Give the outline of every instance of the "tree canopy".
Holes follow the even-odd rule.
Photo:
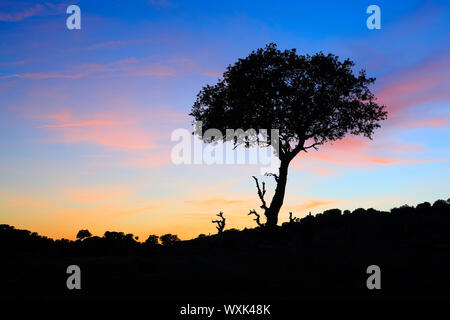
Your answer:
[[[225,133],[225,129],[268,129],[279,129],[280,143],[280,160],[298,147],[298,152],[331,141],[343,138],[346,133],[361,134],[370,138],[375,128],[380,126],[378,122],[385,119],[387,114],[383,107],[374,102],[375,98],[368,86],[374,82],[375,78],[367,77],[364,69],[355,75],[352,70],[354,63],[348,59],[340,61],[338,56],[331,54],[326,55],[321,52],[313,55],[298,55],[296,49],[281,51],[272,43],[263,48],[258,49],[245,58],[239,60],[233,65],[229,65],[223,74],[223,78],[214,85],[206,85],[199,93],[190,113],[197,121],[202,121],[202,131],[212,128],[217,129]],[[271,144],[264,141],[259,141],[253,137],[249,137],[246,146]],[[308,146],[303,143],[309,139],[312,143]],[[228,139],[224,133],[223,140]],[[234,143],[240,143],[235,139]]]

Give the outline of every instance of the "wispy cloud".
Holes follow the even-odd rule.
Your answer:
[[[107,77],[145,77],[147,76],[164,78],[176,76],[176,75],[193,69],[192,61],[188,59],[180,60],[180,59],[158,62],[151,58],[137,59],[133,57],[114,61],[109,63],[99,64],[81,64],[74,67],[67,71],[51,72],[23,73],[17,73],[0,76],[0,79],[20,78],[41,80],[42,79],[78,79],[88,77],[104,78]]]
[[[398,117],[400,113],[404,115],[403,111],[409,108],[415,107],[422,104],[450,100],[450,65],[448,53],[444,55],[440,54],[432,57],[419,65],[391,75],[387,76],[381,80],[380,86],[376,89],[379,101],[387,105],[391,116]]]
[[[38,16],[45,16],[54,15],[58,14],[65,13],[65,9],[67,8],[68,4],[53,4],[49,2],[46,2],[42,4],[38,3],[33,5],[27,5],[29,4],[22,5],[22,8],[18,11],[7,13],[9,12],[0,12],[0,21],[14,22],[21,21],[27,18]]]
[[[33,73],[13,74],[0,76],[0,79],[20,78],[27,79],[38,79],[36,80],[43,79],[78,79],[87,76],[87,74],[85,73],[74,73],[76,74],[51,72],[49,73]]]
[[[301,202],[303,203],[295,204],[289,204],[284,206],[284,210],[293,211],[291,212],[297,213],[301,213],[307,210],[309,210],[319,208],[329,207],[333,205],[335,206],[342,203],[342,201],[335,200],[329,199],[306,199]]]
[[[61,128],[74,127],[95,126],[116,126],[130,124],[130,122],[111,121],[91,120],[93,121],[89,121],[78,123],[67,123],[52,125],[45,125],[41,127],[43,128]]]
[[[68,144],[79,143],[89,143],[99,145],[105,147],[126,151],[151,149],[156,147],[155,138],[155,134],[150,130],[144,128],[135,117],[121,113],[99,113],[90,115],[93,119],[83,121],[81,116],[76,116],[70,113],[64,112],[59,113],[39,115],[41,120],[52,119],[58,121],[58,123],[38,126],[38,128],[45,129],[49,135],[48,142],[55,143],[64,143]],[[32,115],[35,119],[39,118],[38,115]]]
[[[434,118],[432,119],[414,120],[408,121],[404,124],[409,128],[433,128],[446,127],[448,128],[450,123],[450,119],[442,118]]]

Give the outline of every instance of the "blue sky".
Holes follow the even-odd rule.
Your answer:
[[[79,229],[87,228],[97,235],[112,229],[133,233],[144,237],[149,233],[178,233],[183,239],[216,230],[209,220],[221,209],[228,216],[230,227],[242,228],[254,225],[247,215],[248,210],[259,207],[251,175],[259,174],[259,166],[175,166],[170,159],[170,133],[177,128],[189,128],[191,119],[188,114],[197,93],[205,84],[214,84],[228,65],[270,42],[276,42],[280,49],[297,48],[299,53],[330,52],[355,61],[355,70],[366,68],[368,75],[378,77],[373,89],[380,102],[388,106],[389,118],[376,133],[373,141],[352,137],[298,157],[290,169],[285,205],[280,220],[285,221],[289,210],[300,216],[330,208],[374,207],[381,209],[449,197],[449,118],[449,5],[447,1],[193,1],[155,0],[151,1],[78,1],[70,3],[55,1],[0,1],[0,218],[2,222],[56,237],[73,238]],[[81,10],[81,30],[67,30],[65,10],[69,4],[77,4]],[[368,30],[366,7],[376,3],[381,9],[381,30]]]

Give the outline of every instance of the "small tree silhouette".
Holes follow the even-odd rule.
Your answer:
[[[81,231],[80,229],[76,236],[76,238],[80,240],[91,237],[93,235],[86,229],[82,229]]]
[[[177,235],[169,234],[164,234],[166,235],[162,235],[160,238],[161,241],[164,246],[173,245],[175,242],[180,241],[180,240]]]
[[[145,242],[143,242],[147,245],[154,246],[159,244],[159,237],[156,235],[149,235],[149,236]]]
[[[130,237],[128,234],[127,236],[122,232],[110,231],[106,231],[103,237],[108,240],[115,241],[120,241]],[[132,234],[131,237],[132,239]]]
[[[300,220],[299,218],[295,217],[293,217],[293,213],[291,212],[289,212],[289,223],[299,222]]]
[[[223,231],[225,227],[226,220],[223,215],[223,212],[221,211],[216,215],[222,219],[220,220],[212,220],[212,223],[217,223],[217,225],[216,227],[218,231],[218,234],[222,234]]]
[[[284,200],[289,164],[301,151],[306,152],[327,142],[342,139],[348,134],[363,135],[370,138],[376,128],[380,127],[379,122],[387,117],[386,108],[375,103],[375,98],[368,86],[375,82],[375,78],[367,78],[364,69],[354,76],[352,69],[354,63],[349,59],[341,61],[333,54],[325,55],[321,52],[313,55],[298,55],[295,49],[282,51],[278,50],[276,44],[272,43],[263,48],[258,49],[245,58],[238,60],[234,65],[230,65],[216,85],[206,85],[198,94],[190,114],[197,121],[195,131],[205,143],[228,142],[246,147],[256,146],[265,147],[272,146],[281,163],[277,174],[271,174],[276,182],[275,192],[269,205],[263,200],[264,192],[257,183],[258,193],[266,219],[266,225],[270,227],[277,225],[279,212]],[[279,129],[278,139],[267,133],[266,139],[261,139],[256,130]],[[241,129],[243,134],[227,134],[227,129]],[[219,130],[213,135],[202,135],[209,129]]]

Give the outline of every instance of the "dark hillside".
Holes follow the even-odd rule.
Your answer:
[[[129,234],[108,232],[102,237],[90,237],[79,241],[52,240],[24,230],[19,230],[7,225],[0,225],[0,244],[2,255],[0,286],[0,298],[62,299],[67,298],[94,299],[113,298],[165,300],[180,299],[218,300],[223,299],[320,299],[437,298],[448,299],[450,295],[450,202],[438,199],[434,204],[424,203],[414,207],[405,206],[382,212],[372,209],[357,209],[352,212],[335,209],[269,230],[262,228],[224,231],[221,235],[204,236],[188,241],[179,241],[168,237],[164,245],[138,242]],[[82,290],[68,290],[66,286],[66,268],[73,264],[80,266],[82,273]],[[369,265],[378,265],[381,269],[381,290],[368,290],[366,286],[367,275],[366,270]]]

